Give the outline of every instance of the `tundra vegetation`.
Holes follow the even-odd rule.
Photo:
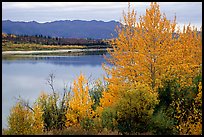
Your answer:
[[[2,51],[14,51],[19,50],[23,51],[32,50],[45,50],[64,49],[78,49],[97,48],[106,48],[111,46],[108,43],[109,40],[101,39],[94,39],[88,38],[84,39],[80,38],[66,38],[54,37],[38,35],[32,36],[24,35],[20,35],[8,34],[2,33]]]
[[[77,77],[70,89],[66,88],[62,97],[53,89],[53,77],[51,77],[50,84],[54,93],[50,94],[43,92],[32,106],[21,100],[12,108],[8,120],[8,129],[4,130],[4,134],[90,134],[95,134],[99,135],[104,134],[108,135],[113,134],[161,135],[165,134],[172,135],[198,135],[202,134],[202,38],[197,28],[189,26],[184,26],[182,30],[176,27],[176,16],[172,22],[166,18],[166,15],[161,13],[158,3],[152,2],[144,15],[139,17],[139,21],[136,21],[136,13],[134,9],[132,10],[129,3],[127,13],[123,12],[123,17],[122,26],[117,27],[118,37],[111,42],[114,51],[108,50],[110,57],[105,57],[111,65],[103,64],[103,67],[108,74],[104,78],[104,83],[98,80],[91,84],[87,80],[83,74]]]

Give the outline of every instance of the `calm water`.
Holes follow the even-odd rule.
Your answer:
[[[102,78],[105,73],[101,65],[105,60],[102,55],[88,55],[84,56],[66,56],[38,57],[26,59],[10,60],[2,60],[2,126],[3,128],[7,127],[7,118],[10,110],[12,106],[16,103],[19,96],[25,100],[29,100],[30,104],[34,102],[39,95],[42,90],[48,93],[52,92],[50,88],[47,83],[46,79],[48,78],[50,73],[52,73],[55,75],[54,84],[55,89],[60,93],[63,93],[63,89],[64,85],[68,85],[68,88],[72,84],[73,80],[82,73],[88,78],[89,76],[91,81],[93,81],[99,78]]]

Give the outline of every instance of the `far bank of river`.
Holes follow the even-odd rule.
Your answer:
[[[43,50],[27,51],[3,51],[2,54],[2,59],[8,59],[21,57],[25,57],[42,56],[54,56],[52,55],[57,56],[73,56],[90,55],[102,55],[107,53],[107,49],[65,49],[61,50]]]
[[[105,51],[106,53],[107,49],[65,49],[63,50],[44,50],[40,51],[42,50],[36,51],[4,51],[3,50],[2,55],[10,55],[14,54],[12,55],[21,54],[35,54],[50,53],[65,53],[80,52],[99,52],[103,51],[101,52]]]

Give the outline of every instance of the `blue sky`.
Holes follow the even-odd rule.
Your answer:
[[[122,10],[127,11],[128,3],[126,2],[2,2],[2,20],[23,21],[36,21],[41,23],[54,21],[59,20],[96,20],[109,21],[114,20],[119,21],[122,17]],[[190,24],[200,28],[202,24],[202,2],[159,2],[161,12],[166,14],[168,19],[173,20],[175,13],[177,17],[177,22],[179,26]],[[145,9],[149,7],[150,2],[131,2],[132,7],[137,11],[137,17],[145,14]]]

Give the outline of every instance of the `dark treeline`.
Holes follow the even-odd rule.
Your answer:
[[[32,36],[24,35],[18,35],[8,34],[2,33],[2,42],[11,42],[15,44],[22,44],[27,43],[34,44],[51,45],[79,45],[90,46],[94,46],[98,45],[106,47],[109,46],[108,42],[107,40],[97,39],[85,38],[87,39],[77,38],[64,38],[54,37],[39,35]]]

